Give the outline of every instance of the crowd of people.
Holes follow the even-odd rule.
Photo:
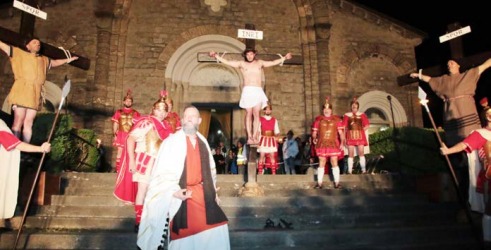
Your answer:
[[[369,122],[366,115],[359,111],[359,104],[355,96],[350,104],[351,110],[342,116],[336,116],[332,114],[332,106],[327,98],[321,115],[317,116],[312,125],[312,133],[294,137],[294,131],[289,130],[283,138],[280,134],[279,122],[272,114],[272,106],[269,102],[263,110],[264,114],[260,120],[261,133],[257,150],[259,157],[257,164],[257,174],[306,174],[310,168],[317,172],[318,180],[318,188],[322,188],[323,177],[326,165],[326,159],[330,159],[328,171],[334,169],[333,177],[342,174],[353,174],[354,160],[357,155],[359,166],[358,172],[363,173],[367,172],[364,153],[368,144],[368,133]],[[227,149],[221,141],[213,152],[219,174],[244,174],[242,166],[246,165],[248,156],[245,152],[245,138],[239,138],[234,146]]]

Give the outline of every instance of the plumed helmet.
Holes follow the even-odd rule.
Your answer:
[[[350,106],[354,105],[352,104],[357,104],[358,108],[359,106],[358,97],[356,96],[354,97],[353,98],[351,102],[350,101]]]
[[[170,97],[168,91],[164,90],[162,90],[164,95],[165,95],[164,98],[166,103],[172,105],[173,105],[173,101]]]
[[[131,89],[128,89],[126,95],[123,99],[124,102],[126,100],[129,99],[133,102],[132,92]]]
[[[330,99],[328,95],[325,100],[325,102],[323,106],[323,109],[333,109],[333,107],[331,103],[330,104]]]
[[[168,104],[166,102],[167,91],[163,90],[161,90],[160,93],[160,97],[153,105],[153,109],[158,109],[163,110],[167,112],[168,112]]]

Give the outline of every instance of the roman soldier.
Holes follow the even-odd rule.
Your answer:
[[[173,100],[168,96],[168,92],[166,91],[164,91],[165,97],[165,101],[168,106],[169,110],[169,111],[165,119],[169,124],[173,133],[174,133],[181,128],[181,123],[179,115],[175,112],[173,110]]]
[[[319,189],[323,188],[323,179],[327,158],[330,158],[331,168],[334,180],[334,188],[340,188],[340,170],[338,164],[338,158],[343,156],[342,144],[343,146],[345,140],[344,131],[344,127],[341,118],[338,116],[333,114],[333,108],[327,97],[323,106],[323,114],[316,117],[312,129],[312,136],[315,147],[316,153],[319,159],[319,165],[317,169],[317,181],[315,188]]]
[[[131,129],[136,120],[140,117],[140,113],[132,108],[133,103],[133,99],[131,95],[131,91],[129,88],[126,95],[123,99],[123,108],[117,110],[111,119],[113,123],[113,131],[114,135],[113,146],[117,147],[116,166],[116,172],[119,172],[120,168],[120,161],[123,147],[124,147],[128,133]]]
[[[264,174],[264,169],[266,165],[266,155],[268,155],[269,164],[268,164],[272,171],[272,175],[276,173],[276,156],[278,149],[277,137],[278,137],[280,132],[277,119],[271,115],[272,111],[272,106],[270,102],[268,102],[267,106],[263,109],[264,115],[260,117],[260,123],[261,135],[257,151],[260,153],[260,157],[258,167],[258,174]]]
[[[468,161],[475,161],[476,158],[479,158],[482,164],[478,176],[471,176],[470,180],[472,189],[469,190],[469,193],[476,193],[480,195],[469,195],[477,198],[469,201],[469,202],[474,211],[484,212],[482,219],[482,232],[484,243],[487,245],[491,245],[491,199],[489,199],[490,192],[491,168],[491,108],[488,107],[483,110],[483,114],[486,120],[483,128],[475,130],[461,142],[450,148],[443,144],[440,150],[443,155],[453,154],[464,151],[468,154]]]
[[[343,119],[343,124],[345,128],[346,134],[346,145],[348,148],[348,174],[351,174],[352,172],[354,162],[355,148],[360,159],[359,160],[362,173],[366,173],[366,160],[364,154],[364,147],[368,145],[368,139],[366,133],[369,127],[369,121],[365,113],[359,111],[359,103],[356,97],[354,97],[350,104],[351,112],[345,113]]]
[[[135,225],[135,230],[137,233],[143,208],[143,203],[150,180],[153,165],[160,146],[161,142],[168,137],[171,132],[169,124],[164,120],[168,111],[168,107],[165,101],[165,97],[163,92],[161,92],[161,97],[154,103],[151,115],[141,117],[134,125],[128,135],[121,160],[121,168],[118,174],[117,180],[114,192],[116,198],[128,204],[134,204],[136,218]]]

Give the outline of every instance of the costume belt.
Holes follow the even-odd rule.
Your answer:
[[[452,101],[458,99],[467,97],[468,98],[473,98],[473,96],[471,95],[461,95],[457,96],[448,98],[444,98],[443,101],[446,102]]]
[[[188,187],[198,186],[199,185],[203,185],[203,182],[198,182],[200,183],[192,184],[187,184]]]

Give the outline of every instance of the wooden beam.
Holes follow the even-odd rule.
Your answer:
[[[198,62],[217,62],[215,58],[211,57],[210,57],[208,52],[198,52],[197,57]],[[291,59],[284,62],[284,65],[302,65],[303,63],[303,56],[293,55]],[[280,58],[278,55],[274,54],[259,54],[259,52],[256,56],[257,59],[262,60],[268,61],[275,60]],[[225,59],[230,60],[238,61],[240,60],[244,60],[242,53],[226,53],[224,57]]]
[[[21,20],[19,32],[22,36],[33,37],[34,34],[35,20],[36,17],[33,15],[22,11],[21,14]],[[33,7],[40,7],[37,0],[24,0],[23,3]]]
[[[460,71],[462,72],[466,70],[480,65],[486,61],[487,59],[491,58],[491,51],[487,51],[475,55],[460,59]],[[423,74],[433,77],[440,76],[448,72],[446,65],[438,65],[424,69],[423,70]],[[418,82],[418,78],[411,78],[409,75],[411,74],[405,74],[397,78],[397,82],[399,86],[402,86],[417,82]]]
[[[457,59],[459,60],[460,70],[462,72],[466,70],[479,65],[489,58],[490,58],[491,52],[484,52],[477,55],[472,56],[464,58],[462,41],[462,37],[458,37],[449,41],[451,58]],[[422,74],[427,75],[433,77],[440,76],[444,74],[448,73],[447,64],[443,65],[438,65],[423,69]],[[399,86],[402,86],[417,82],[418,82],[418,79],[412,78],[411,79],[410,74],[405,74],[397,78],[397,82]],[[463,27],[457,22],[447,25],[447,31],[451,32],[459,29]]]
[[[0,27],[0,40],[8,44],[22,49],[27,51],[25,44],[27,37],[19,34],[10,30]],[[66,58],[64,51],[56,47],[46,43],[41,42],[41,54],[46,56],[52,59],[61,59]],[[80,58],[68,64],[85,70],[87,70],[90,68],[90,59],[84,57],[73,53],[70,54],[73,56],[77,56]]]
[[[245,39],[246,48],[249,49],[255,49],[255,40],[253,39]],[[245,29],[250,30],[255,30],[255,25],[253,24],[245,24]]]
[[[451,39],[449,42],[451,56],[452,58],[457,59],[464,58],[463,46],[462,41],[462,37],[456,37],[458,38]],[[448,32],[453,32],[463,27],[457,22],[455,23],[450,24],[446,27]]]

